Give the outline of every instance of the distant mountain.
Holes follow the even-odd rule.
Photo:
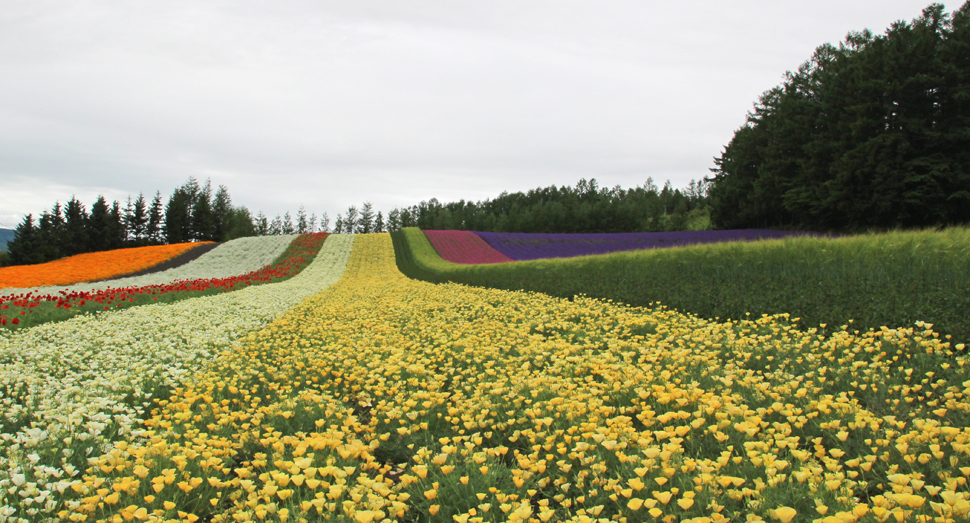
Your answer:
[[[0,250],[6,251],[6,244],[14,239],[14,230],[0,228]]]

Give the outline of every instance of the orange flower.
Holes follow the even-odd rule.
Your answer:
[[[139,247],[81,254],[42,264],[7,267],[0,269],[0,288],[25,288],[56,285],[65,285],[114,278],[146,269],[175,257],[191,249],[210,242],[201,242]]]

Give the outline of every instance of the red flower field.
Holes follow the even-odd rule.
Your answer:
[[[46,314],[51,304],[57,309],[69,310],[73,308],[82,308],[86,311],[106,310],[156,302],[161,297],[165,297],[165,301],[171,301],[173,295],[181,294],[180,298],[196,296],[200,293],[214,293],[230,291],[256,284],[269,283],[294,276],[310,263],[319,251],[328,233],[302,234],[295,239],[279,261],[275,263],[245,274],[223,278],[181,280],[168,284],[114,288],[91,292],[63,291],[56,294],[37,295],[31,292],[0,297],[0,327],[13,327],[21,324],[23,319],[40,307]]]
[[[454,263],[467,264],[485,264],[510,262],[514,260],[494,249],[474,232],[454,230],[426,230],[423,231],[437,252],[443,259]]]

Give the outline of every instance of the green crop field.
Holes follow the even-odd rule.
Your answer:
[[[789,313],[803,327],[839,328],[848,324],[850,330],[886,327],[912,327],[917,320],[932,324],[935,331],[962,341],[970,339],[970,228],[856,235],[837,238],[801,237],[755,242],[736,242],[489,265],[460,265],[441,260],[421,230],[407,229],[393,233],[400,270],[412,277],[436,282],[449,281],[501,289],[536,291],[567,299],[580,294],[637,306],[658,304],[707,318],[738,319],[765,314]]]

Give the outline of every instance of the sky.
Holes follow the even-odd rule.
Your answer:
[[[821,43],[840,43],[848,32],[868,28],[880,34],[894,21],[917,18],[929,1],[897,0],[766,0],[661,2],[650,0],[575,1],[571,0],[407,1],[92,1],[0,0],[0,227],[13,228],[28,213],[38,213],[75,195],[89,207],[99,194],[124,203],[129,195],[162,193],[164,198],[190,177],[228,187],[234,203],[272,216],[304,206],[308,213],[335,215],[366,200],[382,211],[431,199],[476,201],[511,192],[596,178],[602,186],[642,186],[648,177],[680,187],[705,176],[761,93],[781,83],[785,71],[797,69]]]

